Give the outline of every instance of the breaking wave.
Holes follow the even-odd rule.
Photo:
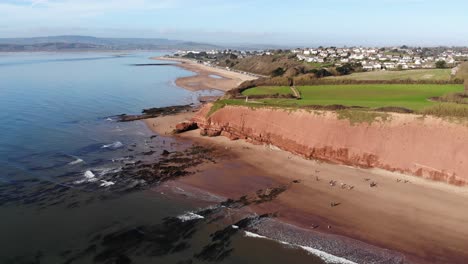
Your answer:
[[[77,158],[76,159],[76,160],[69,162],[68,165],[76,165],[85,161],[81,160],[83,159]]]
[[[100,186],[103,187],[108,187],[114,185],[115,183],[111,181],[101,180],[101,182]]]
[[[336,256],[314,248],[310,247],[293,244],[286,242],[269,238],[268,237],[253,233],[252,232],[244,231],[246,237],[265,239],[271,240],[279,243],[285,245],[290,246],[295,248],[299,248],[308,252],[309,253],[321,258],[321,259],[327,263],[332,264],[338,263],[341,264],[358,264],[354,262],[341,257]]]
[[[121,142],[119,141],[115,141],[117,142],[114,142],[110,144],[106,144],[101,147],[102,148],[113,149],[117,149],[122,147],[125,145]]]
[[[183,222],[189,221],[197,219],[204,219],[204,217],[200,215],[196,214],[192,212],[187,212],[189,213],[186,213],[177,217],[177,218]]]

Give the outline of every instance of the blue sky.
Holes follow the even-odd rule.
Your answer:
[[[468,0],[460,0],[291,0],[287,1],[259,0],[0,0],[0,37],[25,37],[51,35],[89,35],[101,37],[159,37],[216,43],[261,43],[295,45],[301,46],[306,45],[400,45],[404,44],[425,46],[446,45],[468,45]]]

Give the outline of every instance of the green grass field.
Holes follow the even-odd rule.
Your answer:
[[[268,105],[287,106],[327,105],[332,105],[336,104],[348,106],[357,106],[373,108],[386,107],[402,107],[416,111],[437,104],[427,99],[454,92],[463,92],[463,85],[438,85],[416,84],[373,84],[371,85],[330,85],[308,86],[297,86],[302,96],[302,100],[288,99],[264,99],[254,100],[260,103]],[[292,92],[288,87],[254,87],[243,92],[244,95],[273,94],[279,93],[283,94]]]
[[[414,80],[440,80],[447,81],[451,79],[451,69],[419,69],[417,70],[391,71],[375,71],[355,73],[348,75],[333,77],[328,77],[325,79],[339,79],[362,80],[405,80],[409,79]]]

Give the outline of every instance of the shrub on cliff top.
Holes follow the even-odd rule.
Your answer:
[[[464,118],[468,119],[468,105],[464,104],[446,103],[443,103],[425,108],[420,111],[421,114],[437,116],[438,117],[453,117]]]

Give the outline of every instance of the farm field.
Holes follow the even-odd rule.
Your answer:
[[[440,81],[447,81],[451,79],[451,69],[419,69],[417,70],[391,71],[375,71],[354,73],[350,75],[339,76],[335,77],[328,77],[324,79],[338,79],[361,80],[405,80],[409,79],[413,80]]]
[[[259,103],[275,105],[294,106],[323,105],[333,105],[356,106],[373,108],[388,107],[403,107],[412,110],[417,111],[429,106],[438,104],[429,100],[429,98],[441,96],[450,93],[463,91],[463,85],[453,84],[448,85],[424,84],[371,84],[367,85],[329,85],[307,86],[298,86],[297,88],[301,94],[302,100],[288,99],[263,99],[255,100]],[[249,89],[243,92],[243,95],[280,94],[291,93],[290,87],[283,87],[257,87]]]

